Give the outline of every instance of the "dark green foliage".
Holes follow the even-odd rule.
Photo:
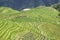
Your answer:
[[[58,10],[59,12],[60,10],[60,3],[56,3],[58,4],[54,4],[53,7],[54,8]]]
[[[57,15],[60,16],[60,14]]]

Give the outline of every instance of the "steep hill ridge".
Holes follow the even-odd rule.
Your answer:
[[[60,1],[56,0],[0,0],[0,6],[4,6],[9,7],[14,9],[19,10],[26,8],[32,8],[37,7],[41,5],[49,6],[58,2]]]

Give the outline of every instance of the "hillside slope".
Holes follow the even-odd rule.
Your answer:
[[[0,40],[60,40],[60,33],[59,30],[60,30],[60,24],[57,24],[57,23],[59,19],[55,17],[58,15],[59,12],[56,10],[52,8],[49,7],[38,7],[38,8],[33,8],[33,9],[27,11],[23,11],[23,10],[19,12],[19,11],[14,10],[9,8],[2,7],[0,10],[1,13],[0,14],[1,16],[0,16]],[[5,8],[4,10],[3,8]],[[6,10],[6,9],[8,9]]]
[[[14,8],[12,9],[20,10],[26,8],[30,8],[37,7],[41,5],[49,6],[58,2],[60,1],[56,0],[0,0],[0,6],[4,6]]]

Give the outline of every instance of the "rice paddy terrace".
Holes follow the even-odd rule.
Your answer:
[[[25,11],[21,10],[23,11],[17,11],[10,8],[4,7],[0,7],[0,40],[60,40],[60,30],[59,32],[60,28],[60,22],[59,21],[60,19],[58,18],[57,17],[59,13],[58,11],[50,7],[41,7],[30,9],[32,10]]]

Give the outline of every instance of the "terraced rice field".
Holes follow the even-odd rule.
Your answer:
[[[5,13],[1,12],[1,10],[4,9],[2,8],[0,10],[1,14],[0,12],[0,40],[60,40],[60,30],[59,32],[60,28],[60,24],[57,24],[57,23],[59,20],[60,19],[55,17],[59,15],[57,14],[60,13],[56,10],[52,8],[48,7],[37,7],[39,8],[34,8],[28,11],[19,11],[21,12],[7,8],[4,8],[5,9],[3,10],[4,12]]]

